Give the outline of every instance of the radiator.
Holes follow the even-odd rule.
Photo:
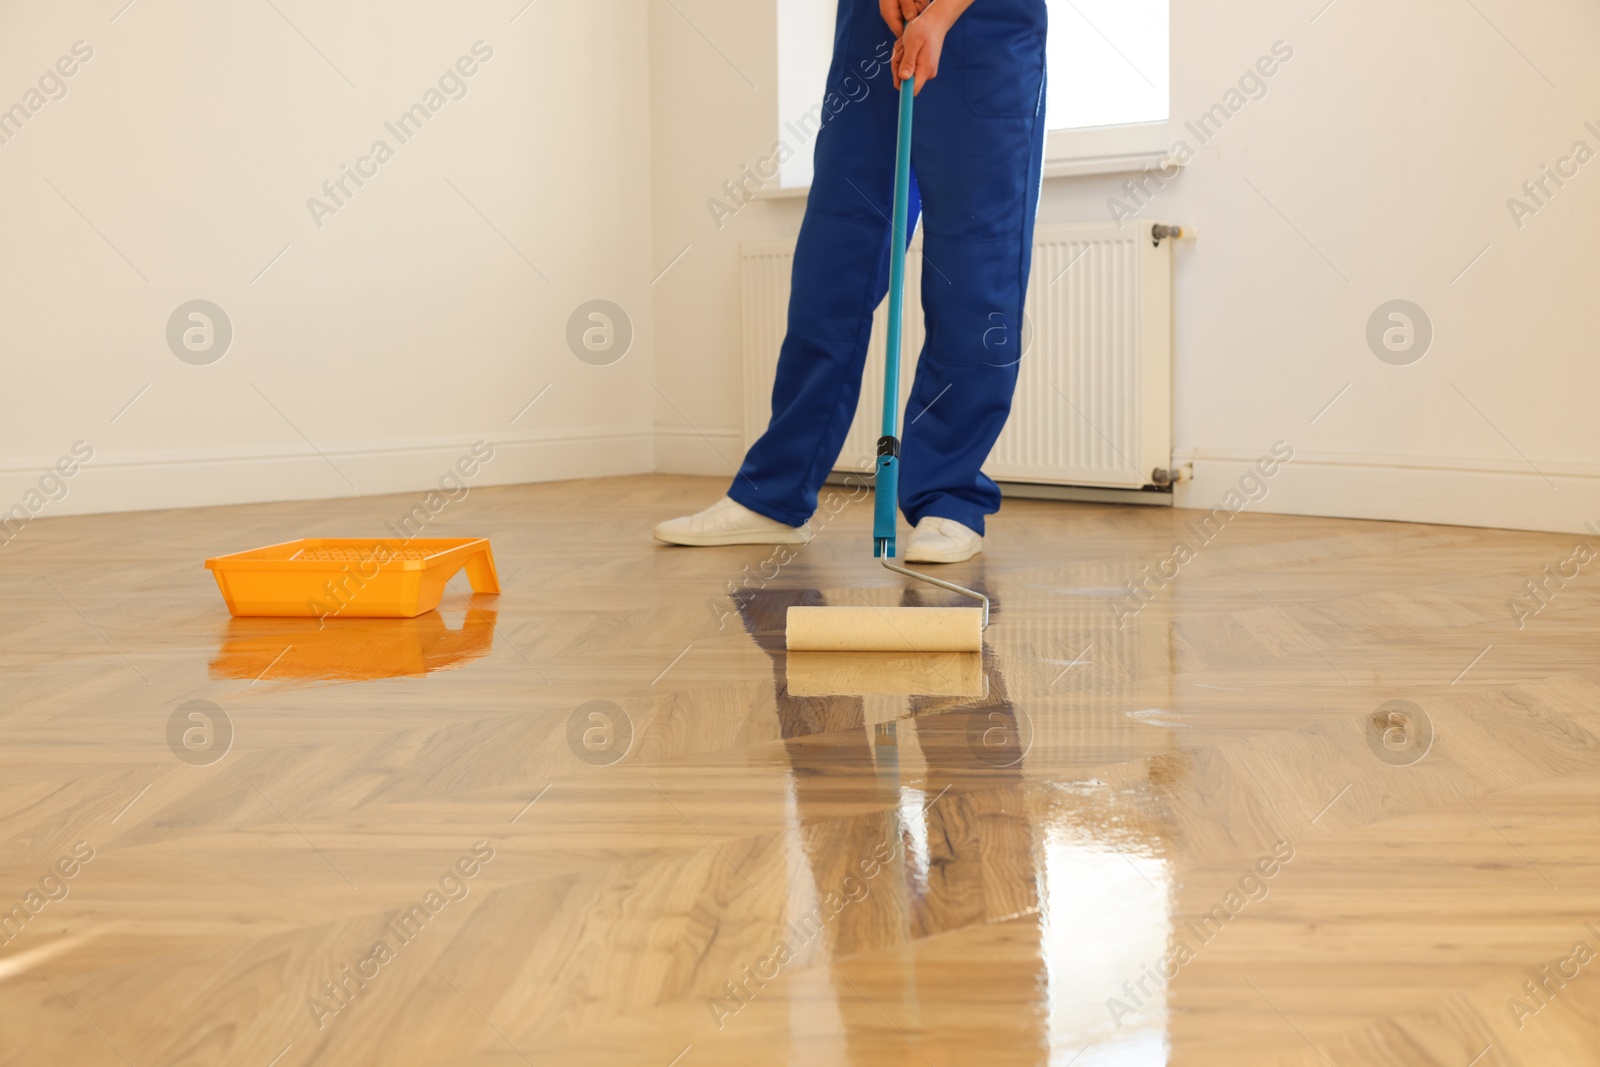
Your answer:
[[[1172,239],[1154,242],[1150,220],[1119,229],[1111,223],[1036,227],[1019,380],[1012,415],[984,469],[996,481],[1136,489],[1161,482],[1171,465]],[[793,242],[747,242],[741,245],[744,445],[747,449],[766,427],[778,353],[785,331],[793,251]],[[876,312],[860,405],[835,467],[840,470],[871,470],[880,429],[887,302]],[[907,261],[907,307],[901,400],[903,411],[924,337],[920,295],[922,265],[920,230]]]

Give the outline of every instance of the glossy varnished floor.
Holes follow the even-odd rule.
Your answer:
[[[472,599],[458,578],[438,615],[391,625],[229,620],[203,558],[297,537],[378,535],[416,500],[388,498],[34,521],[0,555],[0,1057],[5,1065],[749,1065],[1392,1065],[1594,1067],[1600,1056],[1600,579],[1584,566],[1534,614],[1523,584],[1570,564],[1576,537],[1242,513],[1202,544],[1189,511],[1014,502],[993,523],[986,556],[939,572],[987,589],[996,606],[983,657],[785,660],[780,625],[789,603],[918,603],[865,556],[871,508],[852,501],[790,562],[764,548],[670,549],[649,541],[651,524],[713,500],[719,481],[653,477],[471,491],[425,531],[492,538],[504,595]],[[1194,554],[1140,603],[1123,586],[1164,571],[1179,540]]]

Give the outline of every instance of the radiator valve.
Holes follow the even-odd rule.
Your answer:
[[[1184,481],[1190,480],[1193,476],[1193,464],[1185,464],[1179,467],[1171,468],[1154,468],[1151,475],[1152,483],[1158,487],[1167,488]]]
[[[1153,245],[1158,247],[1163,239],[1170,237],[1174,239],[1182,239],[1184,235],[1182,226],[1157,223],[1152,228]]]

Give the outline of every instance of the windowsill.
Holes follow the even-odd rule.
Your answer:
[[[1172,143],[1168,121],[1049,130],[1045,138],[1043,173],[1045,179],[1086,176],[1128,174],[1181,166],[1169,157],[1169,147]],[[754,199],[785,199],[806,197],[810,186],[767,187],[754,192]]]
[[[1043,176],[1047,179],[1084,176],[1133,173],[1180,166],[1177,161],[1170,158],[1165,150],[1158,151],[1071,159],[1046,160],[1043,167]]]
[[[1131,154],[1072,159],[1046,160],[1043,167],[1043,177],[1047,179],[1146,172],[1168,167],[1180,169],[1182,165],[1169,157],[1166,150]],[[810,186],[764,187],[753,192],[753,200],[781,200],[807,197]]]
[[[807,197],[811,186],[800,186],[761,188],[754,191],[752,198],[758,200],[775,200]]]

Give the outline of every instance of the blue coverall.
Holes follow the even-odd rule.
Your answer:
[[[1007,420],[1016,381],[1044,141],[1046,0],[975,0],[946,36],[938,73],[916,97],[912,155],[913,182],[908,237],[921,211],[924,228],[922,290],[926,332],[903,426],[899,505],[910,524],[930,515],[954,520],[982,534],[985,516],[1000,509],[1000,490],[980,469]],[[874,310],[887,292],[898,104],[884,43],[894,41],[875,0],[840,0],[828,90],[849,101],[826,120],[816,138],[814,179],[795,254],[786,337],[780,349],[769,428],[750,450],[728,493],[736,501],[769,518],[799,527],[817,507],[817,494],[838,456],[857,407]],[[862,78],[878,56],[876,78]]]

